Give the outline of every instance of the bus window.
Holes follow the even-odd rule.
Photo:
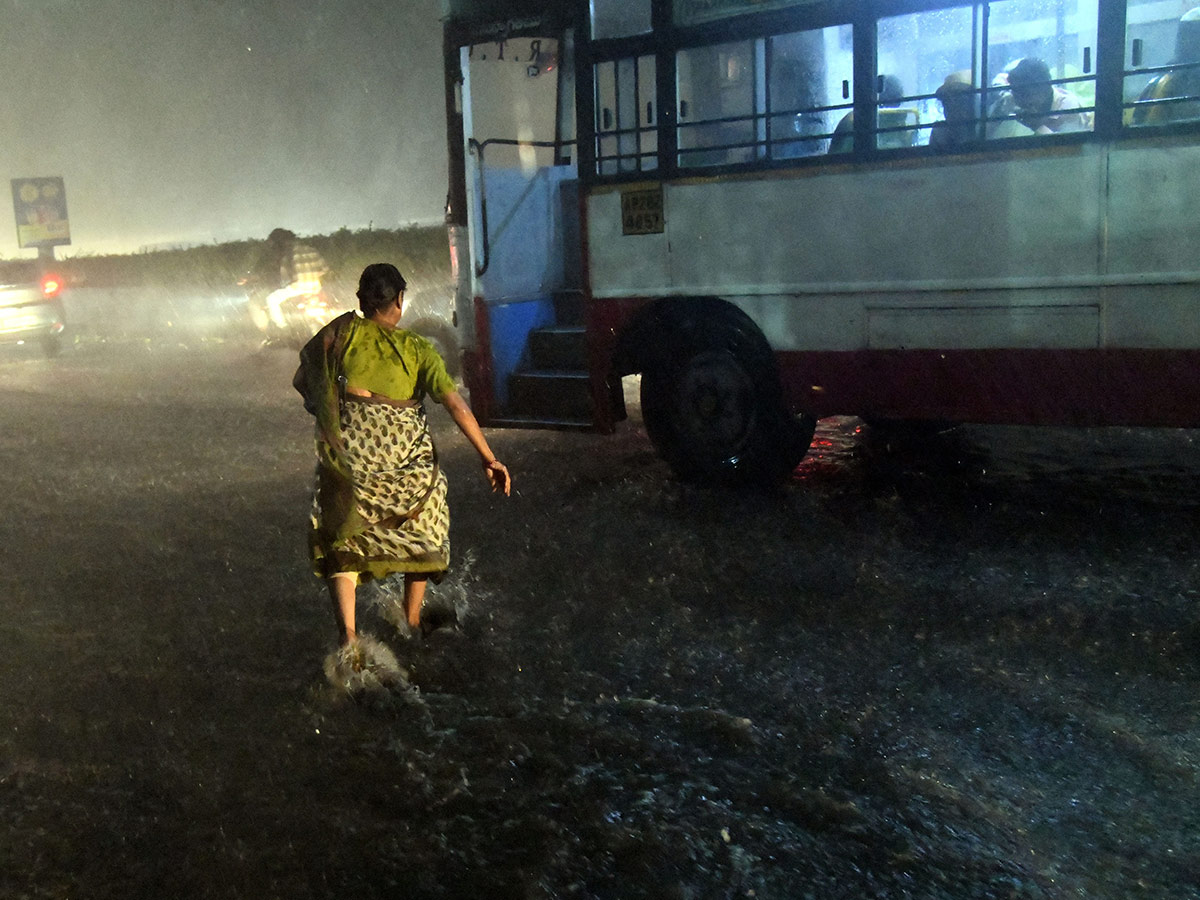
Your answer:
[[[894,79],[900,90],[898,102],[880,93],[877,145],[882,148],[901,145],[905,131],[892,131],[885,123],[895,126],[912,125],[910,144],[933,144],[948,149],[970,143],[977,137],[978,98],[973,91],[973,49],[978,18],[974,6],[962,6],[880,19],[877,32],[877,82],[885,89],[889,79]],[[883,112],[886,107],[913,111],[911,122]],[[967,109],[966,115],[956,115],[956,110]],[[884,105],[895,102],[895,107]]]
[[[768,39],[768,102],[770,130],[770,152],[774,158],[788,158],[813,155],[833,150],[828,139],[834,133],[836,124],[843,137],[852,128],[853,66],[851,25],[843,25],[821,29],[774,36]]]
[[[757,142],[757,117],[759,93],[756,89],[756,42],[750,40],[680,50],[677,56],[679,165],[698,166],[745,162],[754,158]]]
[[[651,29],[651,0],[591,0],[591,11],[592,35],[594,40],[624,37],[648,33]]]
[[[1125,87],[1125,120],[1128,125],[1141,126],[1200,119],[1200,8],[1189,9],[1181,18],[1163,17],[1163,4],[1139,0],[1129,0],[1127,7]]]
[[[998,0],[880,19],[878,35],[878,76],[893,75],[912,92],[903,96],[900,106],[913,105],[921,122],[918,141],[945,148],[959,146],[978,136],[970,120],[981,107],[987,110],[987,138],[1092,130],[1095,92],[1094,54],[1097,43],[1097,0]],[[978,90],[977,77],[986,74],[988,83],[982,100],[967,96],[967,90]],[[884,138],[898,129],[883,129],[883,99],[877,143],[885,147]],[[957,120],[939,124],[946,120],[948,101]],[[987,48],[980,61],[986,21]]]
[[[602,175],[651,170],[657,167],[657,142],[655,100],[655,58],[652,54],[598,63],[595,68],[596,100],[596,155],[597,173]]]
[[[759,39],[681,50],[678,54],[679,136],[679,165],[699,166],[741,163],[769,157],[783,159],[826,153],[834,124],[852,108],[852,27],[844,25]]]
[[[895,75],[878,75],[876,82],[876,126],[874,130],[876,146],[882,149],[895,149],[914,146],[917,142],[920,111],[905,94],[903,86]],[[829,153],[850,152],[854,147],[854,113],[850,111],[844,115],[838,123],[830,139]]]
[[[1097,40],[1097,0],[1005,0],[989,4],[987,67],[990,83],[988,94],[988,136],[995,138],[1092,130],[1095,96],[1095,73],[1093,61]]]
[[[486,145],[485,153],[489,167],[516,167],[528,169],[552,164],[556,153],[552,146],[556,136],[558,79],[543,71],[544,66],[556,71],[560,43],[553,38],[513,38],[505,41],[476,44],[468,48],[466,64],[470,82],[468,92],[472,138]]]

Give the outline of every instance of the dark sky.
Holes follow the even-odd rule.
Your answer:
[[[65,180],[73,246],[57,250],[60,257],[259,237],[278,225],[305,234],[439,220],[445,196],[445,137],[441,78],[439,0],[0,0],[5,38],[3,99],[8,132],[0,145],[0,177],[62,176]],[[33,255],[17,249],[15,224],[0,228],[0,256]],[[3,204],[12,223],[11,201]]]

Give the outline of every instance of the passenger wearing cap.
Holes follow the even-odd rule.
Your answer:
[[[1081,110],[1081,103],[1075,95],[1052,83],[1052,77],[1047,63],[1039,58],[1025,57],[1008,71],[1009,91],[1002,94],[989,115],[992,122],[992,136],[998,136],[995,131],[1006,121],[1014,119],[1034,134],[1040,135],[1091,130],[1091,114]]]
[[[944,120],[934,123],[930,131],[929,146],[941,150],[951,150],[967,146],[977,140],[977,97],[969,71],[958,71],[947,76],[942,84],[935,92],[935,96],[942,106]]]
[[[1144,89],[1133,109],[1131,120],[1133,125],[1149,125],[1200,118],[1200,7],[1184,13],[1179,22],[1176,35],[1175,52],[1170,64],[1177,67],[1158,76]]]

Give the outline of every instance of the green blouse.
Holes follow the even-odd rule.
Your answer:
[[[419,335],[403,329],[391,329],[365,318],[357,318],[348,338],[342,362],[343,371],[349,387],[364,390],[396,400],[420,399],[427,394],[440,404],[446,395],[456,389],[454,381],[447,373],[444,362],[431,342]]]

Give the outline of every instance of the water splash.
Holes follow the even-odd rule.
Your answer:
[[[395,655],[389,647],[367,635],[360,635],[357,641],[330,653],[324,661],[324,674],[331,685],[350,694],[388,690],[408,686],[408,675],[400,666]]]
[[[476,560],[474,552],[469,550],[439,584],[429,583],[422,611],[422,619],[427,627],[439,628],[449,625],[460,626],[470,618],[473,601],[485,601],[491,594],[480,586],[473,572]],[[366,599],[367,604],[395,629],[398,635],[407,639],[416,634],[408,624],[404,602],[404,582],[401,576],[374,583]]]

